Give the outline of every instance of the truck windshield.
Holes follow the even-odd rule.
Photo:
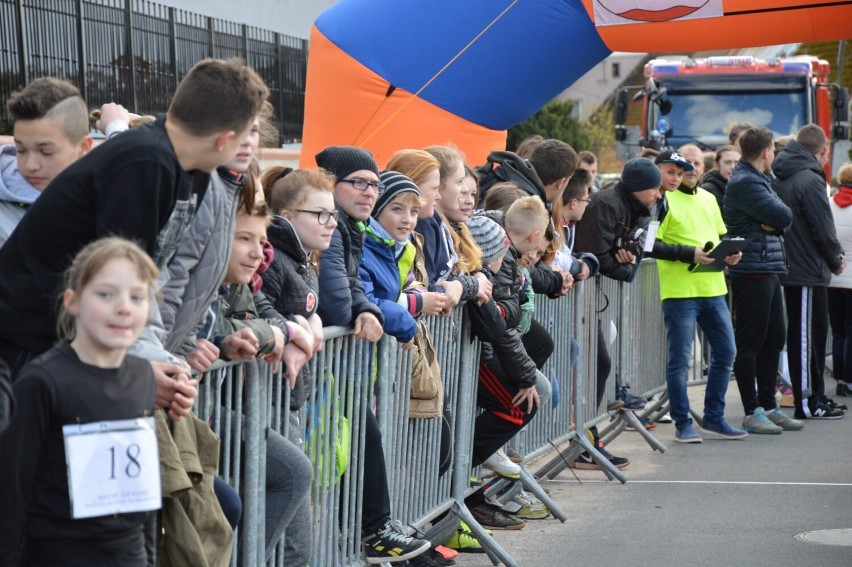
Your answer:
[[[668,144],[675,147],[690,142],[698,142],[714,147],[727,143],[729,129],[736,123],[748,123],[769,128],[777,137],[796,133],[800,127],[812,121],[809,105],[810,98],[805,77],[778,75],[751,77],[692,75],[670,79],[662,76],[658,82],[667,89],[666,97],[672,104],[671,110],[664,118],[659,112],[659,108],[654,105],[650,124],[652,129],[663,130],[666,125],[672,129],[667,139]],[[668,124],[660,123],[661,118],[667,120]]]

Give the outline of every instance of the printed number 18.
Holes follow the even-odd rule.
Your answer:
[[[128,462],[124,469],[126,477],[130,478],[134,478],[138,477],[141,471],[141,466],[138,460],[140,453],[140,449],[139,445],[135,443],[131,443],[125,450]],[[115,446],[113,446],[108,449],[111,454],[111,463],[110,480],[115,480]]]

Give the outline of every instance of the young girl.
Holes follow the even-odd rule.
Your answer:
[[[99,433],[86,436],[63,433],[63,426],[101,423],[101,429],[110,427],[115,421],[151,417],[155,406],[155,381],[150,363],[126,354],[128,347],[138,338],[146,322],[152,288],[159,272],[149,256],[134,243],[112,236],[84,246],[66,273],[58,326],[63,341],[24,367],[13,386],[18,406],[11,424],[0,440],[0,507],[3,511],[0,533],[0,565],[104,565],[143,566],[147,563],[142,530],[149,510],[159,508],[159,466],[155,456],[139,450],[138,435],[154,438],[152,430],[113,431],[112,454]],[[126,508],[99,509],[85,508],[98,499],[110,496],[101,489],[126,481],[142,484],[123,484],[123,490],[146,490],[156,486],[154,504],[132,506],[133,512],[115,512]],[[104,443],[103,451],[96,451],[87,463],[76,451],[65,453],[73,438],[90,437],[90,443]],[[85,473],[77,472],[82,464],[88,464]],[[69,479],[75,491],[72,499],[69,489]],[[126,449],[115,450],[123,442],[127,442]],[[88,480],[88,487],[82,486],[81,480]],[[86,510],[100,510],[95,516]],[[100,472],[102,479],[90,478]]]

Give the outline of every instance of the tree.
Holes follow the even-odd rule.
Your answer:
[[[573,114],[574,103],[570,101],[551,101],[534,115],[508,130],[507,148],[514,150],[522,140],[530,136],[538,134],[546,138],[560,139],[575,148],[583,149],[588,148],[591,140],[582,123]]]

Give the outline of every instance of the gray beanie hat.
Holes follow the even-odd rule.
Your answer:
[[[368,150],[352,146],[329,146],[317,154],[315,158],[318,166],[334,174],[337,181],[344,179],[355,171],[364,170],[372,171],[378,175],[379,171],[378,166],[373,156]]]
[[[630,192],[637,192],[661,187],[662,181],[662,177],[659,169],[654,162],[647,158],[635,158],[628,161],[623,168],[620,181],[621,185]]]
[[[483,253],[483,265],[488,265],[504,255],[509,248],[510,242],[504,229],[494,221],[486,216],[482,215],[477,215],[470,218],[466,223],[474,240]]]
[[[380,181],[384,186],[384,191],[377,197],[372,214],[373,218],[377,218],[383,209],[394,199],[399,195],[405,193],[412,193],[420,196],[419,190],[416,184],[408,177],[401,173],[390,170],[386,170],[379,175]]]

